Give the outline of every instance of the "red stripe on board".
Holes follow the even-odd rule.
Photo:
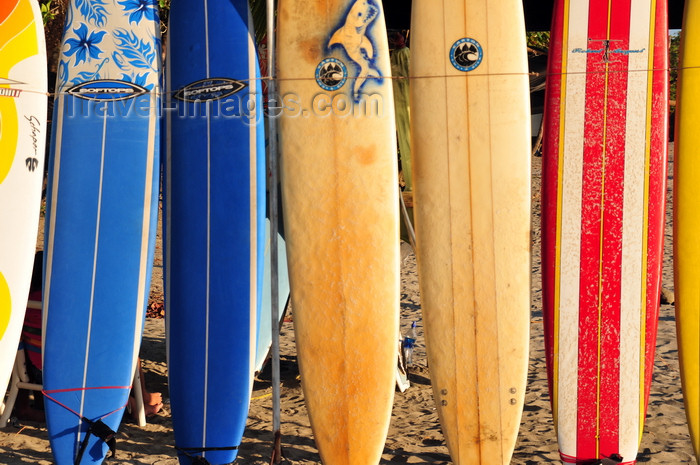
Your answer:
[[[605,248],[603,252],[603,277],[602,294],[604,298],[602,309],[601,333],[601,353],[600,406],[599,457],[611,456],[620,452],[619,445],[619,428],[620,416],[619,403],[620,381],[620,344],[622,241],[624,192],[626,121],[629,59],[629,55],[622,54],[610,57],[608,80],[608,96],[606,150],[606,197],[604,207],[604,232]],[[610,37],[621,41],[609,44],[611,49],[629,49],[631,0],[616,0],[610,24]]]
[[[543,138],[542,171],[542,247],[543,316],[546,354],[546,362],[550,400],[554,400],[553,386],[557,381],[553,379],[554,357],[554,341],[556,337],[554,333],[555,296],[557,229],[558,193],[558,183],[560,135],[560,127],[562,107],[562,64],[564,2],[559,0],[555,2],[551,32],[552,40],[550,44],[548,58],[548,75],[545,98],[544,121],[547,137]]]
[[[645,391],[644,396],[645,414],[648,401],[654,362],[654,356],[658,323],[659,303],[662,269],[665,214],[668,126],[668,82],[667,71],[668,65],[667,4],[666,0],[657,0],[656,9],[654,70],[653,77],[652,125],[650,163],[649,208],[649,226],[647,252],[648,256],[647,268],[646,339]]]
[[[625,153],[627,77],[627,57],[611,55],[609,51],[617,48],[628,49],[630,0],[617,1],[610,17],[601,13],[609,9],[609,0],[592,0],[590,10],[595,13],[589,17],[589,49],[602,51],[589,54],[587,69],[588,74],[586,112],[581,256],[582,262],[579,331],[579,371],[577,455],[579,459],[597,458],[618,453],[619,427],[620,290]]]
[[[577,459],[588,459],[597,458],[598,407],[598,364],[600,280],[601,232],[603,189],[603,162],[605,114],[605,69],[602,63],[602,52],[588,54],[587,63],[586,102],[584,136],[583,173],[581,222],[581,265],[579,313],[578,408],[578,427],[576,455]],[[600,41],[607,38],[607,16],[608,0],[591,0],[589,13],[588,50],[604,50],[604,43]]]

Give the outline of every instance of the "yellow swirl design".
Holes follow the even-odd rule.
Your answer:
[[[10,69],[28,57],[36,55],[39,49],[35,21],[30,1],[19,1],[8,16],[0,24],[0,78],[9,78]],[[18,115],[16,99],[8,96],[0,96],[0,184],[5,180],[16,156],[18,136]],[[0,88],[8,88],[9,84],[0,85]]]
[[[9,287],[3,274],[0,271],[0,339],[2,339],[10,321],[11,311],[11,297]]]

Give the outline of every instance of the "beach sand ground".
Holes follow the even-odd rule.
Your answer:
[[[402,330],[407,331],[412,321],[417,321],[418,339],[410,374],[411,387],[404,393],[396,392],[391,424],[381,464],[448,464],[450,460],[440,428],[431,390],[422,331],[420,302],[415,256],[404,244],[402,266],[401,315]],[[661,309],[654,376],[646,424],[638,458],[638,462],[662,465],[696,464],[686,424],[680,380],[673,305],[664,304]],[[512,464],[527,465],[559,462],[556,439],[551,416],[544,358],[540,263],[540,158],[533,158],[533,247],[530,365],[525,407],[518,440]],[[163,393],[165,404],[163,411],[142,428],[126,417],[119,432],[117,456],[110,463],[142,465],[177,465],[168,401],[164,320],[148,318],[146,323],[141,354],[148,390]],[[285,464],[296,465],[321,463],[313,439],[298,375],[292,321],[282,323],[281,342],[281,441]],[[269,464],[273,446],[271,380],[268,368],[255,382],[247,428],[237,464]],[[52,464],[45,424],[19,422],[15,425],[0,429],[0,464]],[[672,261],[671,202],[673,176],[671,151],[669,166],[669,190],[663,281],[663,287],[673,293]],[[152,300],[162,299],[162,262],[159,243],[154,270]]]

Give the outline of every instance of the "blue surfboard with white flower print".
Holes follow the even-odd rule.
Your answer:
[[[57,78],[49,170],[45,250],[43,368],[47,427],[56,464],[101,463],[110,450],[111,432],[118,428],[128,400],[140,342],[149,290],[155,239],[159,185],[159,135],[161,48],[157,0],[71,0],[67,11]]]

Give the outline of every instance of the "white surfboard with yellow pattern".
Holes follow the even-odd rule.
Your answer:
[[[9,380],[18,344],[26,306],[33,266],[40,208],[45,146],[47,102],[46,55],[42,20],[37,1],[32,0],[3,0],[0,4],[0,386],[6,386]]]

